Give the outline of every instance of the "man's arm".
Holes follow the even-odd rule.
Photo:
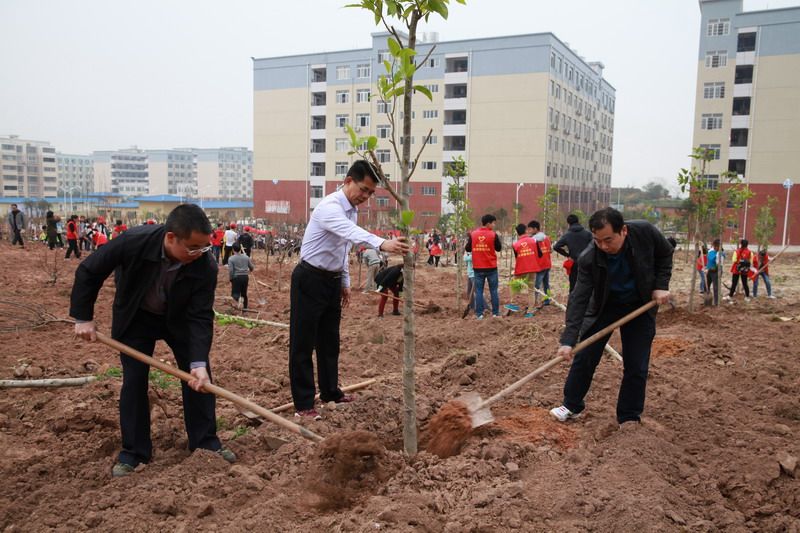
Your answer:
[[[465,247],[465,251],[471,253],[472,251],[472,245],[471,238],[471,234],[467,234],[466,242]]]
[[[553,250],[559,254],[565,257],[569,257],[568,248],[566,238],[568,234],[565,233],[556,243],[553,247]]]
[[[190,366],[194,368],[207,366],[213,335],[213,329],[214,313],[213,308],[215,291],[217,282],[217,268],[214,263],[213,273],[200,281],[193,291],[188,305],[185,311],[185,319],[187,323],[189,332],[188,345],[188,354],[191,362]]]
[[[502,250],[502,243],[500,235],[496,232],[495,233],[495,237],[494,241],[495,245],[495,251],[497,252],[501,252]]]
[[[654,282],[654,290],[668,291],[671,276],[674,252],[672,247],[660,231],[654,226],[650,225],[650,229],[653,235],[654,243],[654,271],[655,275]]]
[[[98,293],[108,276],[113,272],[115,268],[123,263],[126,245],[130,238],[123,234],[100,248],[81,262],[76,270],[70,301],[70,316],[80,321],[87,322],[93,320],[94,306]]]
[[[593,291],[594,291],[592,275],[592,258],[587,255],[582,254],[576,264],[573,268],[578,268],[577,280],[573,291],[569,296],[569,300],[566,313],[565,324],[565,328],[561,335],[560,340],[560,345],[573,347],[576,343],[579,335],[581,326]]]

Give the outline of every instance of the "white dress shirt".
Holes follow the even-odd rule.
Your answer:
[[[357,226],[357,209],[349,201],[343,191],[339,190],[325,197],[313,211],[304,235],[300,253],[301,259],[313,266],[324,270],[342,273],[342,287],[349,288],[350,284],[348,255],[352,244],[365,244],[378,250],[385,240]]]

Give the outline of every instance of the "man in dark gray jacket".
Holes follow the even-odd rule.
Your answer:
[[[569,359],[578,338],[585,339],[653,299],[660,304],[669,302],[669,282],[671,277],[673,249],[656,227],[645,221],[625,222],[620,212],[606,207],[594,213],[588,223],[593,235],[593,242],[581,255],[573,268],[577,270],[577,283],[569,299],[565,328],[561,336],[558,355]],[[624,371],[617,404],[617,419],[619,423],[639,420],[644,407],[646,385],[652,341],[655,335],[655,321],[657,306],[621,327]],[[609,338],[610,334],[575,354],[564,388],[564,404],[549,411],[553,417],[562,422],[578,416],[585,408],[584,398],[590,387],[594,372]]]
[[[559,254],[570,259],[574,262],[577,262],[579,256],[589,245],[592,241],[592,234],[581,225],[577,216],[573,214],[569,214],[566,219],[569,226],[567,231],[556,243],[552,249]],[[577,268],[573,263],[573,267],[570,271],[569,278],[569,292],[572,293],[577,279]]]
[[[8,214],[8,222],[12,239],[12,245],[19,243],[20,246],[24,248],[24,244],[22,236],[22,232],[24,232],[25,224],[25,218],[23,212],[19,210],[17,204],[11,204],[11,209]]]

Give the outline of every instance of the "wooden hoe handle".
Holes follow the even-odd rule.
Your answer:
[[[245,398],[213,384],[203,385],[203,390],[230,401],[288,430],[298,434],[310,440],[317,442],[322,441],[322,437],[299,425],[285,419]],[[195,378],[190,374],[158,360],[128,346],[102,333],[96,332],[97,340],[133,358],[187,382]]]

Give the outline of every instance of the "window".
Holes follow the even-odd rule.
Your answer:
[[[377,112],[380,113],[390,113],[392,112],[391,103],[381,100],[380,99],[377,103]]]
[[[356,102],[359,103],[364,103],[369,102],[370,96],[370,89],[358,89],[356,92]]]
[[[440,59],[438,58],[430,58],[428,61],[428,67],[431,68],[435,68],[439,67],[440,63]]]
[[[350,65],[344,65],[342,66],[336,66],[336,76],[337,80],[343,80],[350,79]]]
[[[708,145],[700,144],[700,148],[704,149],[708,152],[712,159],[716,160],[720,160],[720,151],[721,145],[717,144]]]
[[[741,33],[738,35],[737,46],[737,52],[748,52],[755,51],[756,43],[756,32],[749,32],[747,33]]]
[[[391,162],[391,155],[390,150],[386,149],[382,149],[384,150],[376,150],[376,155],[380,163],[386,163]]]
[[[736,116],[745,115],[750,115],[751,97],[737,97],[733,99],[732,114]]]
[[[752,83],[753,77],[753,65],[740,65],[736,66],[735,75],[735,84],[748,84]]]
[[[437,162],[435,161],[423,161],[422,164],[422,169],[427,170],[435,170],[437,167]]]
[[[335,126],[341,128],[342,128],[348,125],[350,121],[349,116],[349,114],[337,114],[335,120]]]
[[[432,134],[429,138],[428,143],[429,144],[433,145],[438,144],[438,137],[433,135]]]
[[[434,186],[422,186],[421,191],[423,196],[434,196],[437,194],[436,187]]]
[[[392,59],[390,54],[389,54],[388,50],[380,50],[377,55],[377,59],[378,63],[383,63],[383,61]]]
[[[379,138],[388,138],[390,134],[390,126],[388,125],[379,125],[376,129],[376,136]]]
[[[319,185],[313,185],[309,188],[311,189],[310,193],[310,197],[313,198],[322,198],[323,196],[323,186]]]
[[[377,197],[376,199],[376,203],[378,207],[388,207],[389,203],[389,198],[387,197]]]
[[[719,36],[728,35],[730,28],[730,20],[726,18],[722,19],[709,19],[707,26],[707,36]]]
[[[345,104],[349,103],[349,90],[337,90],[336,93],[336,103],[339,104]]]
[[[424,110],[423,113],[423,118],[426,119],[431,119],[438,118],[438,110]]]
[[[337,161],[336,163],[335,161],[335,174],[336,176],[340,176],[342,177],[346,175],[348,168],[348,163],[346,162]]]
[[[725,82],[713,82],[711,83],[704,83],[703,96],[706,99],[719,99],[725,97]]]
[[[735,147],[746,147],[748,144],[748,129],[731,129],[730,136],[730,146]]]
[[[727,51],[710,51],[706,53],[706,57],[705,66],[708,68],[714,68],[725,67],[727,64]]]
[[[370,114],[356,114],[356,125],[360,127],[368,127],[370,124]]]
[[[701,129],[709,130],[718,129],[722,129],[722,116],[724,116],[720,113],[718,114],[702,114],[701,123]]]
[[[555,69],[556,63],[556,55],[555,53],[551,53],[550,64],[551,68],[554,69]]]
[[[335,151],[338,152],[348,152],[350,147],[349,148],[349,144],[348,139],[344,138],[337,138],[335,142]]]
[[[362,79],[370,77],[371,73],[371,64],[357,64],[357,78]]]

